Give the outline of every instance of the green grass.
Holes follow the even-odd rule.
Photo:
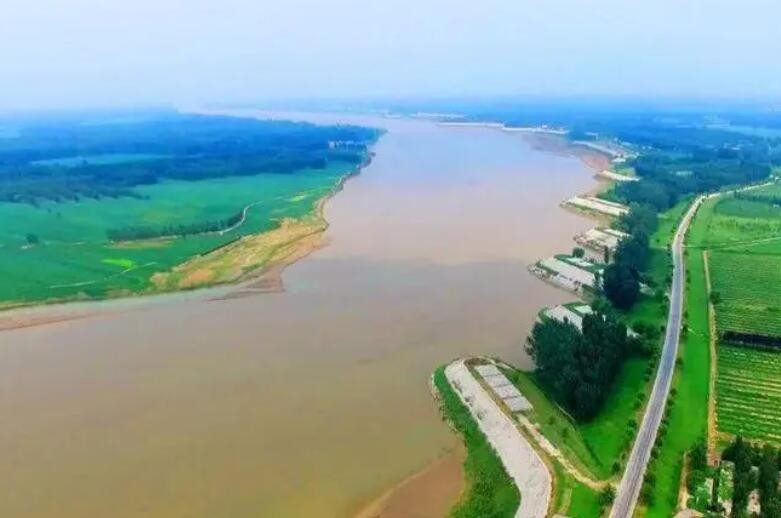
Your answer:
[[[781,442],[781,352],[734,346],[723,343],[718,348],[717,406],[718,426],[721,431],[750,438],[777,442]]]
[[[607,478],[610,474],[610,463],[606,465],[600,461],[582,435],[578,425],[568,414],[551,400],[535,379],[534,374],[512,369],[503,370],[508,378],[532,404],[533,410],[526,414],[531,421],[538,424],[543,435],[549,440],[579,468],[584,472],[598,479]]]
[[[698,213],[698,218],[705,234],[698,242],[703,246],[713,248],[734,247],[744,245],[749,246],[755,242],[774,238],[781,236],[781,208],[769,203],[752,200],[740,199],[733,195],[725,195],[706,202]],[[748,191],[752,197],[760,196],[781,196],[781,185],[773,185]]]
[[[649,359],[643,358],[630,358],[624,364],[599,414],[590,422],[581,424],[579,428],[585,440],[602,465],[608,468],[612,468],[613,463],[620,458],[630,445],[630,430],[634,431],[630,426],[630,422],[635,419],[640,408],[634,403],[639,399],[645,403],[649,381],[644,374],[648,367]]]
[[[442,407],[446,418],[462,437],[467,451],[464,467],[467,487],[460,501],[455,505],[450,514],[453,518],[506,517],[513,517],[520,503],[520,496],[516,486],[503,468],[500,460],[473,419],[467,407],[463,404],[444,374],[444,367],[439,367],[434,374],[434,383],[442,398]]]
[[[76,202],[45,202],[36,207],[23,204],[0,203],[0,274],[6,282],[0,283],[0,302],[29,302],[74,298],[100,298],[116,293],[139,293],[151,288],[150,278],[156,272],[165,271],[195,255],[208,251],[244,235],[275,229],[282,218],[300,218],[312,214],[317,201],[331,190],[351,166],[343,162],[321,170],[303,170],[293,174],[263,174],[196,181],[171,181],[135,188],[144,198],[87,199]],[[118,246],[107,241],[106,230],[119,227],[176,225],[223,219],[256,201],[262,202],[249,210],[245,223],[235,230],[222,235],[208,234],[139,243],[133,246]],[[27,234],[36,235],[41,243],[28,247]]]
[[[580,483],[576,480],[563,469],[559,463],[554,462],[554,474],[556,482],[555,493],[553,496],[553,507],[558,515],[582,518],[597,518],[601,515],[602,511],[599,500],[599,493]]]

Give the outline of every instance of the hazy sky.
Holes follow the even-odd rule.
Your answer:
[[[0,108],[214,101],[245,101],[263,98],[440,95],[570,95],[781,97],[781,3],[777,0],[593,0],[125,0],[0,0]]]

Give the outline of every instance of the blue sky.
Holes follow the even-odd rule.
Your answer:
[[[238,102],[270,98],[309,98],[386,96],[447,96],[502,95],[781,98],[781,29],[781,2],[766,0],[646,0],[467,0],[361,0],[2,0],[0,7],[0,109],[156,103]]]

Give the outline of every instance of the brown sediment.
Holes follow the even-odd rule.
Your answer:
[[[356,514],[354,518],[440,518],[446,515],[463,490],[463,463],[465,456],[464,447],[459,445],[456,449],[440,457],[418,472],[386,491],[383,495]]]

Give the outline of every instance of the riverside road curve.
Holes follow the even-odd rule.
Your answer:
[[[680,335],[685,282],[685,265],[683,261],[683,246],[687,230],[694,215],[706,196],[700,196],[691,205],[678,227],[671,248],[673,264],[673,274],[669,312],[665,338],[659,366],[649,402],[633,447],[610,514],[610,518],[629,518],[634,511],[643,481],[644,475],[663,415],[675,368]]]

